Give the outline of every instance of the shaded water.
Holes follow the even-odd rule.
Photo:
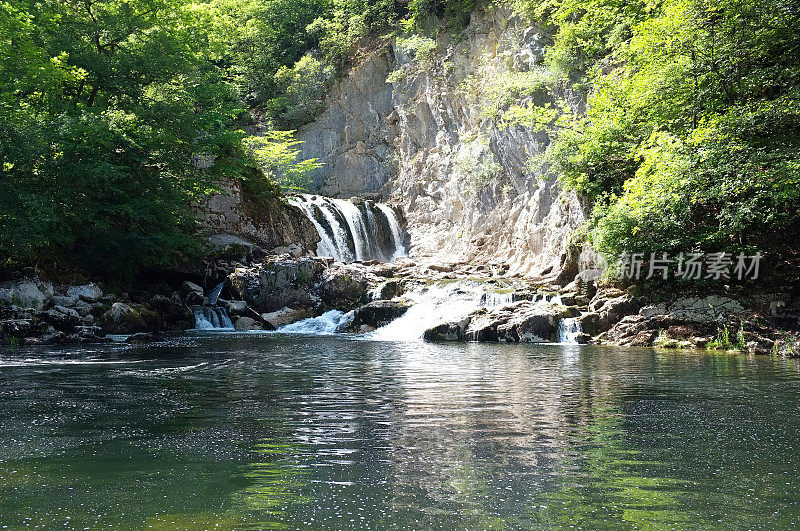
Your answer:
[[[360,341],[337,336],[207,334],[191,336],[149,346],[109,345],[67,349],[0,350],[0,528],[24,526],[206,528],[359,528],[363,529],[600,527],[633,528],[668,525],[679,528],[744,527],[790,528],[800,521],[799,379],[798,362],[740,355],[551,345],[444,345]]]

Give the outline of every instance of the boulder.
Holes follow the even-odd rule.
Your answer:
[[[204,291],[202,287],[189,281],[184,281],[181,286],[180,291],[187,306],[188,305],[202,305],[204,301]]]
[[[317,303],[312,296],[316,285],[326,267],[326,262],[315,258],[308,258],[296,260],[273,257],[256,266],[236,268],[229,278],[234,292],[253,309],[259,312],[272,312],[288,306],[295,307],[313,307]]]
[[[359,330],[362,326],[366,326],[376,329],[386,325],[393,320],[401,316],[407,311],[410,306],[408,303],[398,301],[378,300],[369,303],[358,308],[354,312],[354,317],[350,327],[355,330]]]
[[[285,307],[278,311],[261,314],[261,318],[272,330],[301,320],[313,316],[313,313],[309,310],[305,308],[297,308]]]
[[[106,341],[105,333],[101,327],[97,326],[80,325],[80,326],[75,327],[75,332],[80,342],[97,342]]]
[[[352,309],[366,302],[369,283],[363,272],[360,268],[347,264],[337,264],[326,271],[322,277],[319,287],[319,293],[322,301],[328,308],[347,309]]]
[[[229,315],[234,316],[239,316],[247,314],[250,310],[246,301],[226,301],[224,305]]]
[[[239,317],[235,322],[234,326],[237,331],[262,330],[263,326],[254,319],[250,317]]]
[[[99,286],[93,283],[80,286],[71,286],[68,288],[66,293],[67,297],[75,298],[86,302],[93,303],[98,301],[103,297],[103,293]]]
[[[147,343],[155,341],[160,338],[157,334],[149,332],[140,332],[129,335],[125,340],[126,343]]]
[[[487,315],[473,317],[470,321],[465,330],[464,337],[467,341],[488,342],[494,342],[498,341],[498,327],[499,323]]]
[[[148,327],[145,318],[133,307],[127,304],[120,302],[116,302],[111,307],[101,318],[101,324],[104,330],[108,333],[129,334],[146,331]]]
[[[38,279],[25,279],[18,281],[4,284],[0,289],[0,303],[4,303],[7,305],[14,305],[41,310],[47,306],[51,299],[54,293],[53,285]]]
[[[73,296],[61,295],[54,295],[51,299],[51,303],[54,305],[58,305],[62,306],[71,307],[75,306],[79,301],[78,297]]]
[[[5,319],[0,321],[0,337],[8,337],[21,338],[39,335],[42,331],[43,325],[39,324],[33,319]]]
[[[82,319],[76,310],[62,306],[56,306],[46,311],[40,312],[36,317],[51,325],[56,329],[65,332],[71,332],[77,326],[82,323]]]
[[[374,298],[381,300],[389,300],[403,295],[405,291],[405,287],[402,281],[396,280],[389,280],[380,285],[373,293]]]
[[[464,334],[468,319],[460,322],[444,323],[435,326],[426,330],[423,335],[424,340],[429,342],[444,341],[460,341],[464,340]]]

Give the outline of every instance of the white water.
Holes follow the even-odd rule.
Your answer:
[[[387,325],[367,334],[366,337],[377,340],[398,341],[421,340],[425,330],[441,323],[458,321],[482,306],[481,302],[485,295],[484,291],[479,285],[458,282],[427,287],[411,292],[407,296],[414,304],[407,312]]]
[[[352,312],[345,313],[337,310],[331,310],[317,317],[305,319],[282,327],[277,330],[278,332],[289,333],[319,335],[327,335],[335,333],[340,330],[352,321],[354,313]]]
[[[347,200],[327,198],[313,195],[301,195],[289,199],[292,204],[300,208],[315,227],[320,237],[317,249],[317,256],[330,256],[340,261],[345,262],[374,260],[389,261],[407,255],[403,243],[403,231],[396,213],[388,205],[366,201],[357,204]]]
[[[511,292],[490,292],[485,293],[482,299],[483,305],[487,308],[498,308],[511,303],[514,302],[514,294]]]
[[[384,213],[389,222],[395,248],[395,252],[391,259],[393,260],[399,258],[407,256],[407,252],[403,243],[402,229],[394,211],[386,205],[378,202],[375,206]]]
[[[582,332],[580,324],[576,318],[563,318],[559,320],[558,327],[558,342],[564,344],[578,344],[577,338]]]
[[[200,330],[233,330],[234,326],[225,309],[220,307],[204,306],[193,306],[192,308],[195,318],[195,329]]]
[[[346,222],[353,240],[355,252],[355,259],[361,261],[369,259],[370,254],[370,236],[367,230],[365,221],[362,213],[357,206],[349,201],[338,199],[333,199],[332,202],[340,213],[344,216]]]

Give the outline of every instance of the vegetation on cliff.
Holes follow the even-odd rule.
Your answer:
[[[550,26],[555,44],[546,51],[547,66],[577,83],[591,82],[586,114],[560,116],[549,151],[536,161],[559,175],[563,183],[589,196],[595,205],[591,233],[594,244],[607,254],[693,251],[766,252],[787,265],[800,248],[800,107],[800,42],[795,29],[800,21],[800,4],[791,0],[721,0],[667,0],[660,3],[565,0],[549,4],[525,2],[528,12]]]

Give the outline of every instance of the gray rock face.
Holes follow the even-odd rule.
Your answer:
[[[347,264],[337,264],[326,271],[320,282],[319,291],[322,302],[328,306],[343,309],[351,309],[367,301],[369,282],[365,274],[360,268]]]
[[[318,193],[339,197],[377,195],[403,208],[411,238],[410,257],[436,262],[506,263],[508,274],[536,275],[549,269],[555,277],[560,272],[568,233],[586,219],[583,207],[575,194],[563,192],[553,179],[543,181],[526,169],[530,157],[542,152],[550,141],[546,134],[525,126],[501,124],[487,110],[487,97],[503,77],[535,72],[549,38],[541,28],[529,27],[500,8],[474,12],[471,23],[456,44],[445,31],[437,43],[438,55],[424,67],[394,44],[376,51],[353,69],[328,97],[324,113],[297,133],[303,158],[318,157],[324,164],[315,180]],[[583,98],[567,90],[561,95],[580,111]],[[386,83],[391,73],[394,83]]]
[[[717,321],[725,317],[744,315],[747,311],[741,303],[729,297],[712,295],[701,297],[682,298],[667,304],[650,305],[642,308],[639,312],[642,316],[648,318],[658,315],[669,315],[675,318],[693,322],[707,323]]]
[[[299,208],[282,202],[275,201],[269,204],[262,204],[252,198],[247,198],[239,182],[225,180],[216,184],[220,188],[219,192],[211,194],[206,200],[196,206],[203,228],[214,232],[242,238],[249,243],[253,242],[264,249],[271,249],[276,247],[296,245],[304,252],[314,250],[319,239],[316,229]]]

